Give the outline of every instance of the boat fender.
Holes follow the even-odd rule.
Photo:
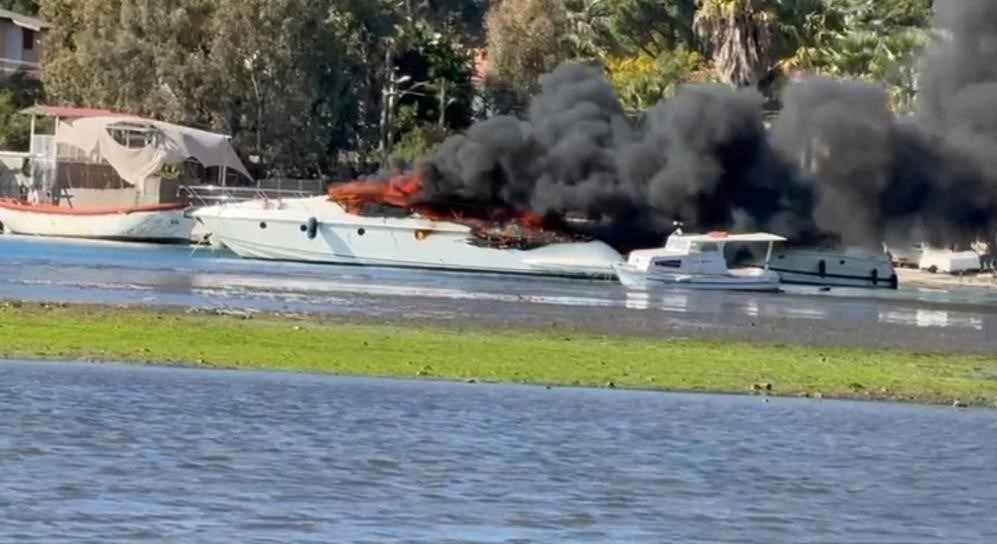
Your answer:
[[[307,225],[306,234],[309,239],[313,239],[317,236],[318,220],[314,217],[310,217],[307,221]]]
[[[872,269],[871,274],[871,278],[873,286],[877,286],[878,284],[878,270],[876,269]]]
[[[818,271],[819,275],[821,278],[825,278],[827,272],[825,259],[824,261],[823,259],[819,261],[818,267]]]
[[[893,274],[892,274],[889,281],[890,285],[889,285],[891,289],[898,289],[898,277],[896,273],[895,273]]]

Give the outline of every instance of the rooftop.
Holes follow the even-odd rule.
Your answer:
[[[35,31],[39,31],[43,29],[51,28],[52,25],[47,22],[40,19],[4,9],[0,9],[0,20],[9,20],[15,24],[15,25]]]

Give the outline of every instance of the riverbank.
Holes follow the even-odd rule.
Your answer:
[[[997,359],[988,355],[925,353],[899,350],[826,347],[673,337],[608,336],[550,328],[481,328],[394,321],[354,320],[318,315],[297,315],[90,305],[66,305],[8,302],[0,304],[0,358],[68,359],[190,365],[221,368],[266,369],[358,375],[649,389],[698,392],[719,392],[905,401],[909,402],[993,406],[997,400]]]

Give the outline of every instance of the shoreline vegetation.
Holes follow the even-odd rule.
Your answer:
[[[551,330],[490,329],[403,322],[380,322],[312,314],[287,314],[220,310],[0,301],[0,358],[112,361],[218,368],[272,370],[368,376],[534,384],[538,385],[609,387],[682,392],[700,392],[897,401],[914,403],[997,407],[997,359],[987,355],[924,353],[898,350],[824,347],[665,337],[609,336]]]

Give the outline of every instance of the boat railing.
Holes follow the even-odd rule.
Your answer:
[[[256,200],[268,200],[273,201],[285,199],[311,197],[320,194],[313,191],[302,189],[291,189],[245,186],[196,185],[198,186],[181,186],[178,190],[178,197],[181,201],[186,202],[195,207],[204,207],[213,205],[235,203]]]

